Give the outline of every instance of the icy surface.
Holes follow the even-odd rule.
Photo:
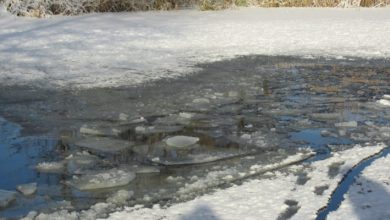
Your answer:
[[[378,220],[383,219],[390,219],[390,212],[389,208],[390,200],[390,156],[386,156],[375,161],[371,166],[367,167],[359,177],[355,181],[355,182],[344,197],[345,198],[338,210],[332,212],[328,215],[328,219],[349,219],[353,220],[366,219]]]
[[[390,53],[390,8],[374,9],[286,9],[271,9],[248,8],[244,9],[207,12],[189,10],[168,12],[148,12],[112,14],[94,14],[72,17],[54,17],[46,19],[17,18],[1,12],[0,27],[0,83],[5,84],[26,84],[33,83],[45,87],[101,87],[125,85],[134,85],[151,80],[180,76],[194,70],[194,64],[201,62],[208,62],[241,55],[255,54],[274,55],[294,55],[310,57],[327,56],[339,58],[345,56],[376,58],[389,57]]]
[[[156,205],[152,208],[132,207],[125,208],[125,210],[114,213],[110,215],[109,219],[240,219],[244,217],[247,219],[277,219],[288,207],[289,201],[293,201],[299,207],[296,214],[291,217],[291,219],[315,219],[317,210],[325,206],[332,192],[347,171],[363,159],[378,152],[387,145],[382,144],[378,144],[380,145],[363,147],[357,146],[351,149],[332,154],[332,158],[312,163],[308,168],[303,165],[296,165],[288,168],[290,172],[286,173],[277,171],[269,173],[270,178],[262,179],[257,179],[246,182],[241,185],[236,185],[226,189],[221,189],[212,194],[203,195],[193,200],[175,205],[165,208]],[[328,172],[329,167],[335,163],[340,163],[340,172],[333,178],[329,179]],[[298,184],[297,181],[298,176],[293,174],[300,171],[307,172],[308,180],[303,184]]]

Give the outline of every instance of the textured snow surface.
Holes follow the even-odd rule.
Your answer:
[[[364,147],[356,146],[352,149],[332,154],[331,158],[313,163],[308,167],[304,165],[297,165],[289,167],[289,172],[269,172],[270,178],[253,180],[225,189],[218,190],[212,194],[204,195],[190,201],[173,205],[167,208],[163,208],[157,205],[152,208],[134,207],[129,207],[122,211],[117,212],[110,215],[109,219],[220,219],[276,219],[286,212],[289,206],[286,204],[296,203],[299,208],[296,214],[291,217],[291,219],[315,219],[317,210],[326,205],[332,192],[347,171],[363,159],[378,152],[387,145],[380,144],[376,146],[370,146]],[[297,184],[297,175],[292,174],[300,170],[306,170],[308,179],[305,184]],[[328,170],[335,164],[340,164],[339,173],[331,179],[328,175]],[[322,193],[315,192],[322,188],[325,189]]]
[[[366,219],[379,220],[390,219],[390,212],[389,208],[390,200],[390,155],[379,159],[373,162],[371,166],[367,167],[351,187],[348,192],[344,197],[345,198],[338,210],[330,213],[328,219],[348,219],[353,220]]]
[[[25,84],[33,82],[38,86],[51,87],[101,87],[139,84],[151,80],[179,76],[193,72],[196,63],[214,61],[239,55],[256,54],[271,55],[326,56],[337,58],[344,56],[371,58],[390,57],[390,8],[372,9],[291,9],[279,9],[241,8],[236,10],[214,11],[208,12],[189,10],[166,12],[150,12],[107,14],[94,14],[72,17],[54,17],[46,19],[17,18],[0,11],[0,83],[5,84]]]

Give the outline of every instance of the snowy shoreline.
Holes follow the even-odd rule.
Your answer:
[[[159,79],[179,77],[196,71],[196,64],[232,58],[243,55],[273,55],[341,58],[346,57],[369,58],[390,58],[390,27],[390,8],[347,9],[329,8],[287,8],[279,9],[239,8],[241,9],[210,12],[188,10],[168,12],[152,12],[93,14],[71,17],[54,17],[46,19],[18,18],[2,12],[0,22],[1,27],[0,34],[0,79],[1,85],[22,85],[33,84],[40,87],[59,88],[78,88],[132,86]]]

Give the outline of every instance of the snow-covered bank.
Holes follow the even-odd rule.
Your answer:
[[[348,170],[364,159],[381,151],[387,145],[379,144],[380,145],[363,147],[357,146],[349,150],[333,153],[330,159],[315,162],[309,165],[295,165],[288,168],[288,172],[269,172],[270,179],[261,179],[253,180],[225,189],[216,191],[215,193],[201,196],[195,199],[184,203],[176,204],[167,208],[163,208],[157,205],[152,208],[144,208],[139,206],[133,207],[111,214],[109,219],[276,219],[288,216],[292,219],[315,219],[317,210],[326,205],[331,194]],[[337,169],[336,175],[331,174]],[[54,217],[43,215],[40,217]]]
[[[152,12],[112,14],[95,14],[73,17],[54,17],[46,19],[19,18],[2,14],[0,21],[0,84],[33,84],[48,87],[67,86],[76,87],[100,87],[126,85],[135,85],[150,80],[179,76],[192,72],[196,63],[213,61],[240,55],[254,54],[275,55],[322,56],[336,57],[347,56],[370,58],[388,58],[390,54],[390,8],[374,9],[263,9],[248,8],[244,9],[207,12],[196,11]]]
[[[330,213],[328,219],[380,219],[390,219],[390,210],[388,209],[390,202],[390,155],[377,160],[370,166],[365,169],[362,174],[358,177],[345,196],[345,199],[337,211]]]

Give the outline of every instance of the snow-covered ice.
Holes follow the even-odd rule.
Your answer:
[[[352,220],[367,219],[377,220],[382,219],[390,219],[390,212],[389,208],[390,200],[390,156],[388,156],[375,160],[372,165],[367,167],[356,180],[344,197],[345,199],[337,210],[329,214],[328,219],[336,219],[334,220],[348,219]]]
[[[275,219],[288,208],[289,201],[297,204],[298,209],[296,214],[291,217],[291,219],[315,219],[317,210],[326,205],[331,194],[348,170],[358,163],[363,159],[375,154],[387,146],[379,143],[379,145],[363,147],[357,146],[351,149],[335,153],[332,153],[332,157],[326,160],[317,161],[313,163],[308,167],[304,165],[295,165],[288,168],[290,172],[286,173],[277,171],[269,173],[271,178],[251,180],[240,185],[235,185],[226,189],[220,189],[213,193],[204,195],[190,201],[173,205],[167,208],[156,205],[152,208],[134,207],[127,207],[125,210],[116,212],[110,215],[109,219],[225,219]],[[336,163],[340,165],[338,174],[332,178],[329,178],[328,173],[331,166]],[[307,172],[307,182],[298,184],[297,179],[299,178],[293,173],[302,172]]]
[[[304,9],[288,8],[278,9],[240,8],[235,10],[230,10],[207,12],[190,10],[163,12],[112,13],[65,17],[57,16],[45,19],[19,18],[3,13],[0,22],[0,83],[5,84],[31,84],[47,87],[98,87],[132,85],[168,77],[175,77],[195,71],[195,64],[201,62],[209,62],[242,55],[254,54],[271,55],[295,55],[308,57],[325,56],[337,58],[343,57],[382,58],[390,57],[390,8],[350,9]]]

